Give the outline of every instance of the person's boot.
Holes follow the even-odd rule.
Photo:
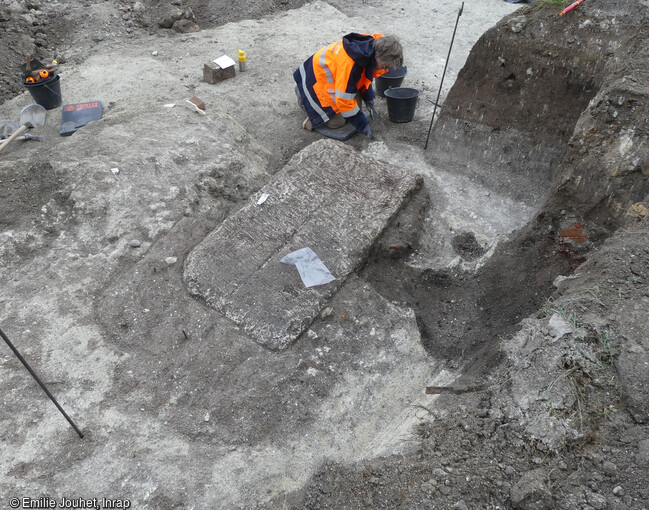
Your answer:
[[[305,130],[310,131],[312,131],[312,124],[309,118],[307,118],[302,124],[302,126]]]
[[[333,129],[337,129],[342,127],[346,122],[345,118],[340,114],[337,114],[329,120],[324,124],[328,127]]]

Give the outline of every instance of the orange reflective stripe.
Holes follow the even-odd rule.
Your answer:
[[[354,102],[354,108],[350,110],[342,110],[341,108],[341,115],[345,118],[353,117],[355,115],[361,110],[356,102]]]
[[[315,79],[314,90],[322,107],[330,107],[337,113],[342,113],[350,111],[357,107],[356,101],[346,91],[350,74],[355,62],[345,53],[342,40],[333,43],[327,47],[320,50],[313,56],[313,64]]]
[[[333,95],[333,83],[330,84],[330,78],[331,74],[327,60],[327,48],[323,48],[314,54],[312,61],[314,74],[316,81],[314,85],[314,90],[321,105],[325,107],[328,106],[332,107],[335,103]]]
[[[344,50],[341,41],[340,46],[341,51],[337,54],[336,63],[335,79],[336,101],[336,105],[333,109],[338,113],[347,113],[357,108],[357,104],[355,100],[356,93],[348,93],[347,88],[352,70],[355,64],[354,62],[347,54]]]

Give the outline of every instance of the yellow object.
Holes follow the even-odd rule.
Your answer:
[[[247,60],[246,57],[244,50],[238,50],[238,61],[240,62],[244,62]]]
[[[639,202],[630,206],[629,210],[627,211],[627,215],[634,218],[641,219],[647,216],[649,211],[645,204]]]

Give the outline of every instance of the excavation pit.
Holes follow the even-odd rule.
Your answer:
[[[422,149],[448,47],[457,7],[440,2],[431,18],[429,6],[415,2],[389,5],[403,15],[386,17],[382,2],[315,2],[303,5],[255,2],[254,9],[292,8],[268,17],[209,27],[246,3],[217,7],[189,0],[182,5],[98,3],[63,13],[54,1],[14,17],[23,4],[12,1],[0,18],[9,27],[28,26],[47,34],[45,19],[69,26],[76,45],[65,67],[66,96],[83,98],[100,92],[106,116],[69,137],[59,137],[60,119],[48,114],[43,142],[17,141],[0,158],[2,326],[86,435],[82,443],[9,354],[0,358],[2,497],[122,495],[139,508],[523,508],[528,497],[539,496],[546,508],[616,507],[638,510],[647,498],[647,344],[647,173],[646,8],[641,2],[589,1],[559,20],[553,1],[520,6],[497,0],[467,3],[451,54],[441,110],[426,151]],[[225,253],[235,253],[243,265],[258,245],[244,242],[246,230],[273,200],[256,205],[265,190],[287,191],[284,169],[290,164],[305,185],[318,183],[318,165],[303,168],[322,144],[318,134],[305,131],[290,82],[295,67],[323,44],[333,41],[352,26],[370,30],[379,18],[382,31],[400,34],[407,46],[408,81],[425,98],[411,123],[390,124],[384,99],[378,99],[372,129],[381,142],[357,136],[332,153],[350,154],[325,171],[362,191],[366,179],[375,198],[394,187],[380,175],[422,175],[424,184],[410,195],[399,192],[365,208],[345,193],[305,194],[325,204],[327,234],[343,200],[364,230],[346,246],[358,254],[338,259],[347,265],[346,277],[330,295],[321,294],[280,351],[260,342],[259,318],[269,311],[285,327],[291,319],[284,306],[302,293],[296,268],[279,264],[280,251],[298,248],[289,241],[264,256],[278,271],[231,279]],[[200,81],[195,70],[221,53],[235,54],[245,34],[249,71],[213,86]],[[201,31],[177,36],[153,23],[146,35],[140,28],[158,8],[189,12],[190,3]],[[184,272],[195,259],[210,268],[210,282],[190,295]],[[315,216],[301,210],[299,217],[283,222],[319,235]],[[12,119],[29,98],[24,94],[0,105],[3,118]],[[174,106],[195,95],[206,103],[205,115]],[[209,244],[224,225],[231,229],[230,243]],[[229,302],[213,307],[207,287]],[[468,32],[494,25],[482,38]],[[102,75],[101,92],[91,85]],[[581,224],[587,239],[571,228]]]

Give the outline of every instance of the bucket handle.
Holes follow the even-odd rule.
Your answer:
[[[42,85],[46,88],[56,96],[60,99],[62,99],[62,94],[57,92],[48,85]]]

